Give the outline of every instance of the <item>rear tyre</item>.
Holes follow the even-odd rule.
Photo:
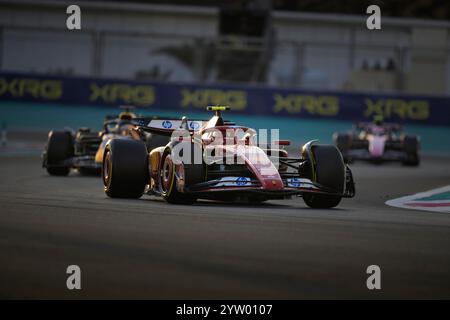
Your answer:
[[[70,171],[70,166],[63,166],[63,162],[67,159],[71,158],[74,153],[74,145],[72,136],[70,132],[62,131],[51,131],[49,134],[46,153],[46,165],[47,171],[50,175],[61,176],[67,176]]]
[[[141,141],[135,140],[130,140],[114,139],[106,146],[103,160],[102,171],[102,176],[105,193],[112,198],[140,198],[144,192],[149,180],[148,163],[148,156],[145,144]]]
[[[352,144],[352,140],[353,140],[351,135],[346,133],[335,133],[333,136],[334,143],[335,145],[339,150],[342,154],[345,163],[351,163],[352,159],[347,156],[348,152],[351,148]]]
[[[420,158],[418,153],[420,144],[418,138],[415,136],[406,136],[403,141],[404,147],[404,149],[406,153],[406,160],[403,161],[403,164],[407,166],[418,166],[420,163]]]
[[[341,154],[335,146],[327,145],[315,145],[311,146],[314,159],[306,159],[311,163],[315,163],[315,168],[310,168],[316,173],[312,175],[312,180],[338,193],[343,193],[345,186],[345,165]],[[342,197],[332,195],[307,193],[302,196],[305,202],[310,208],[329,208],[336,207],[340,202]]]
[[[351,146],[352,139],[351,135],[350,135],[346,133],[335,133],[333,136],[334,143],[337,148],[342,152],[347,151]]]

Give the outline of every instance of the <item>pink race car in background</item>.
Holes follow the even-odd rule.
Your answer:
[[[359,122],[351,132],[345,133],[335,133],[333,136],[334,143],[341,152],[346,162],[351,162],[355,160],[365,160],[380,163],[386,161],[400,161],[405,165],[415,166],[419,165],[420,161],[419,151],[420,147],[420,140],[418,136],[410,135],[406,134],[400,125],[392,123],[381,123]]]

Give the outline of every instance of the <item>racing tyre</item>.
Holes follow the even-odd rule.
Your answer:
[[[313,159],[306,159],[311,163],[315,163],[315,168],[310,168],[316,173],[312,175],[312,180],[338,193],[344,193],[346,171],[344,162],[341,154],[335,146],[327,145],[313,145],[311,148],[313,153],[314,161],[310,161]],[[302,196],[305,202],[310,208],[329,208],[336,207],[340,202],[342,197],[341,196],[307,193]]]
[[[130,140],[114,139],[106,146],[103,159],[102,172],[102,176],[105,193],[112,198],[140,198],[144,192],[149,180],[148,163],[148,156],[145,144],[141,141],[135,140]]]
[[[407,160],[403,161],[403,165],[410,166],[418,166],[420,163],[420,158],[418,153],[419,147],[420,146],[418,138],[415,136],[406,136],[404,139],[403,143],[404,145],[404,149],[406,153],[406,159]]]
[[[346,155],[351,148],[352,142],[352,136],[348,134],[344,133],[335,133],[333,136],[334,143],[335,145],[339,150],[341,152],[344,159],[345,163],[351,163],[352,159],[347,156]]]
[[[348,134],[344,133],[335,133],[333,136],[333,138],[335,145],[341,152],[344,151],[348,150],[351,146],[352,137]]]
[[[195,196],[179,192],[176,185],[176,167],[174,161],[171,147],[167,147],[161,160],[160,175],[160,189],[162,195],[167,202],[174,204],[192,204],[197,200]],[[194,149],[202,148],[195,143],[191,143],[191,153],[192,155],[190,164],[183,164],[177,168],[182,170],[182,175],[184,176],[185,184],[189,186],[204,181],[204,167],[203,162],[198,164],[194,162]],[[201,149],[196,151],[202,152]]]
[[[74,145],[72,136],[70,132],[64,131],[51,131],[49,134],[46,153],[46,167],[47,171],[50,175],[61,176],[67,176],[70,171],[70,167],[66,166],[61,166],[61,162],[73,156],[74,152]]]

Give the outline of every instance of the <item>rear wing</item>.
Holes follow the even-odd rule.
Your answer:
[[[403,126],[402,125],[397,123],[386,122],[381,125],[387,130],[392,131],[398,131],[402,130]],[[368,128],[374,124],[371,122],[358,122],[355,124],[355,128],[359,129],[363,129]]]
[[[157,134],[164,135],[171,135],[173,131],[180,129],[186,129],[193,133],[202,129],[207,124],[209,120],[190,119],[186,119],[186,124],[183,123],[183,119],[176,118],[143,117],[145,118],[136,118],[132,120],[132,123],[144,131]],[[227,125],[234,125],[234,123],[229,121],[225,121]]]

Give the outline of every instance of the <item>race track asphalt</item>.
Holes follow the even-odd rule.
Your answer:
[[[450,184],[449,157],[425,157],[420,168],[410,168],[395,164],[382,165],[356,164],[352,166],[357,186],[357,198],[344,200],[336,210],[313,210],[306,207],[301,198],[284,201],[273,201],[257,206],[246,204],[228,204],[204,201],[192,206],[173,206],[158,198],[145,196],[139,200],[115,200],[107,198],[103,191],[100,178],[81,176],[74,171],[69,177],[50,177],[40,166],[39,156],[0,156],[0,298],[121,298],[236,299],[369,298],[450,298],[450,215],[393,208],[383,204],[386,200]],[[82,290],[69,291],[66,287],[66,267],[74,264],[81,267]],[[368,290],[366,286],[366,267],[374,264],[381,267],[381,290]]]

